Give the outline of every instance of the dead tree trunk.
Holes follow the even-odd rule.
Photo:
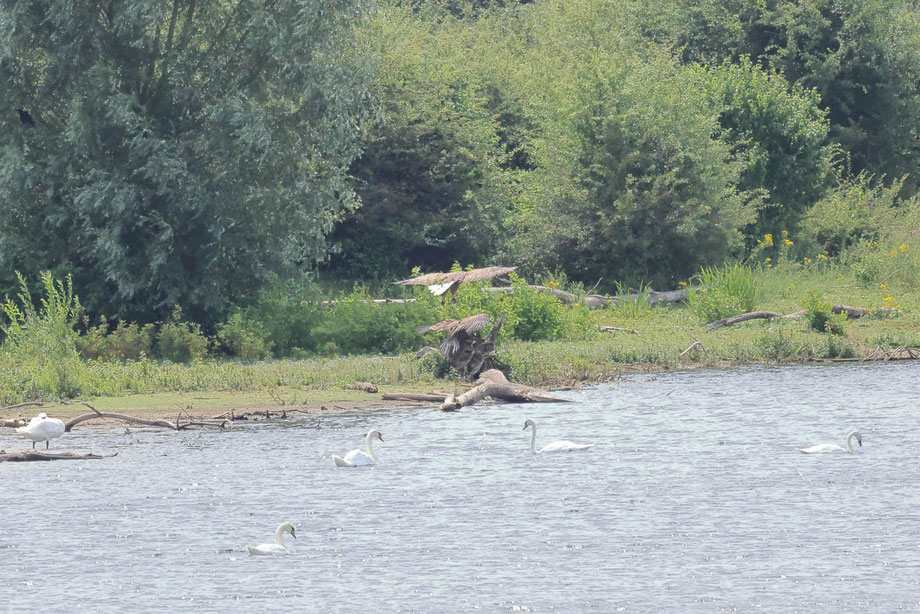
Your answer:
[[[798,311],[785,315],[774,312],[764,311],[750,312],[733,316],[709,323],[704,328],[708,330],[712,330],[750,320],[757,319],[772,319],[776,318],[797,319],[804,317],[808,310],[803,309]],[[849,318],[854,319],[866,316],[874,312],[867,308],[855,307],[843,305],[833,305],[832,309],[835,314],[846,313]],[[895,308],[884,308],[876,311],[888,315],[893,315],[900,311]]]
[[[481,373],[495,369],[506,374],[510,372],[510,367],[497,359],[495,348],[496,341],[504,319],[502,315],[485,339],[481,338],[479,334],[467,335],[462,339],[457,350],[448,357],[450,364],[461,373],[472,379],[479,377]]]
[[[536,402],[547,403],[568,401],[543,390],[519,384],[515,384],[508,381],[502,372],[496,369],[484,371],[477,380],[475,387],[457,397],[449,395],[440,406],[441,411],[450,411],[474,404],[487,397],[493,398],[508,402]]]

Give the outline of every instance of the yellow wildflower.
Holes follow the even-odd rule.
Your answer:
[[[898,250],[903,253],[907,251],[908,247],[906,244],[903,243],[899,245]]]
[[[773,246],[773,238],[772,234],[768,233],[767,232],[764,236],[763,244],[767,246]]]
[[[806,257],[804,258],[804,262],[806,265],[811,263],[812,261],[810,258]]]
[[[818,254],[816,258],[819,260],[829,259],[825,253],[820,253],[822,254]]]
[[[899,252],[896,250],[891,250],[890,255],[891,257],[895,257],[897,256]]]
[[[766,259],[765,257],[765,262],[771,262],[772,260],[772,258],[768,257]]]
[[[785,245],[790,246],[794,244],[795,243],[787,238],[784,240],[785,244]]]
[[[559,286],[559,282],[554,280],[555,281],[551,281],[546,285],[551,288],[555,288]]]

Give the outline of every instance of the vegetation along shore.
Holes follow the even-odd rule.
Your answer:
[[[543,388],[615,380],[622,372],[787,362],[911,359],[920,343],[920,145],[920,9],[906,0],[731,2],[555,0],[533,2],[345,0],[312,11],[310,2],[272,2],[270,20],[261,4],[115,2],[103,11],[73,12],[50,0],[0,8],[0,114],[0,298],[0,405],[9,419],[42,403],[49,414],[75,415],[89,408],[161,417],[309,407],[318,412],[387,402],[384,393],[455,393],[472,385],[437,352],[415,356],[425,346],[438,347],[449,333],[433,324],[487,314],[484,335],[503,317],[493,357],[513,383]],[[394,284],[398,279],[471,267],[510,266],[515,270],[448,289]]]

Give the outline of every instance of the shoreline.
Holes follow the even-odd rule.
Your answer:
[[[437,380],[431,384],[381,385],[376,393],[342,389],[333,390],[287,389],[279,391],[202,391],[174,393],[133,394],[89,399],[86,403],[99,411],[119,413],[142,419],[175,421],[179,417],[205,421],[231,417],[233,421],[265,421],[281,419],[286,415],[301,413],[318,415],[357,411],[376,411],[400,407],[436,408],[435,403],[384,399],[383,394],[397,392],[446,394],[445,388],[455,393],[472,387],[473,383],[450,380]],[[573,389],[613,382],[621,377],[635,374],[736,368],[755,365],[776,366],[847,364],[889,361],[875,360],[868,356],[854,358],[770,361],[750,361],[712,360],[673,365],[659,364],[622,364],[616,370],[565,383],[547,382],[542,386],[548,390]],[[0,409],[0,424],[15,436],[15,426],[10,422],[18,419],[27,421],[41,412],[66,421],[94,411],[81,400],[62,402],[33,402]],[[84,422],[74,428],[115,430],[123,428],[126,423],[116,419],[101,418]],[[906,359],[897,359],[892,362],[902,362]],[[142,424],[131,428],[145,428]]]

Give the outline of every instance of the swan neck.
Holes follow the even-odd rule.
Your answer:
[[[533,453],[537,453],[536,446],[535,447],[536,437],[536,428],[535,424],[531,426],[532,430],[531,449]]]
[[[372,436],[369,432],[366,437],[366,449],[367,453],[375,462],[379,462],[373,450],[372,445]]]
[[[276,530],[274,540],[275,544],[283,546],[283,541],[282,537],[284,532],[282,526],[279,526]]]
[[[852,444],[851,446],[852,440],[853,436],[854,438],[855,433],[849,433],[846,439],[846,452],[851,454],[853,453]]]

